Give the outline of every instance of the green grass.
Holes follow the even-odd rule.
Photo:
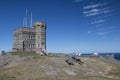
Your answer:
[[[1,77],[0,75],[0,80],[16,80],[16,77],[14,76],[2,75]]]
[[[17,53],[12,53],[13,56],[17,56],[21,58],[22,57],[28,57],[29,56],[33,58],[34,59],[38,58],[42,58],[42,56],[40,56],[40,55],[33,52],[15,52]]]
[[[108,75],[112,75],[116,77],[119,77],[120,79],[120,66],[118,67],[117,67],[108,73]]]
[[[16,55],[22,57],[30,56],[34,56],[38,55],[33,52],[14,52],[16,53],[12,53],[12,55]]]
[[[78,57],[79,58],[84,62],[83,65],[80,65],[76,64],[73,66],[68,65],[68,64],[64,61],[70,57],[64,56],[52,55],[42,56],[33,52],[29,53],[25,52],[18,52],[16,53],[12,53],[13,57],[13,60],[17,58],[25,57],[29,57],[29,55],[32,59],[32,60],[28,62],[14,63],[9,63],[4,69],[0,70],[0,80],[119,80],[120,78],[120,66],[111,64],[106,62],[104,62],[100,60],[92,58],[88,58]],[[57,75],[47,75],[44,69],[56,70],[54,71],[57,72]],[[71,71],[74,70],[72,71],[78,74],[73,76],[65,72],[64,70],[68,70]],[[107,68],[107,67],[111,66],[112,67],[108,73],[104,73]],[[96,72],[102,72],[102,74],[98,75],[96,75]],[[87,74],[86,73],[90,71],[93,70],[93,73]],[[103,74],[105,75],[102,75]],[[114,77],[111,77],[112,76]]]

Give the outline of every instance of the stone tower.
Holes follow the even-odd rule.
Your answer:
[[[35,37],[36,51],[37,54],[46,54],[46,22],[37,22],[34,24],[35,34],[36,34]]]

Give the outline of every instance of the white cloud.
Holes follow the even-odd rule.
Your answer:
[[[85,16],[90,17],[91,16],[95,16],[103,13],[101,12],[93,12],[85,14]],[[84,13],[85,13],[85,12],[84,11]]]
[[[105,22],[105,20],[101,19],[102,20],[97,20],[91,23],[93,24],[97,24]]]
[[[92,10],[85,11],[82,13],[86,14],[98,12],[101,10],[99,9],[90,9]]]
[[[96,32],[97,35],[102,36],[109,34],[114,31],[114,28],[116,27],[108,27],[106,28],[98,29]]]
[[[97,32],[97,35],[103,36],[104,35],[108,33],[106,32]]]
[[[91,31],[86,32],[89,34],[93,32]]]
[[[109,20],[107,19],[111,19],[108,17],[112,16],[113,13],[112,12],[114,11],[112,7],[113,6],[111,6],[107,3],[106,2],[102,3],[93,3],[95,2],[91,3],[85,6],[83,6],[83,15],[87,17],[91,17],[88,19],[91,19],[91,24],[93,24],[91,29],[93,29],[89,31],[86,33],[91,34],[91,33],[99,36],[105,36],[112,33],[115,29],[114,30],[115,27],[114,26],[110,27],[112,25],[108,24],[108,22]]]
[[[90,16],[96,16],[97,15],[110,13],[112,10],[110,7],[107,7],[107,3],[93,3],[95,4],[88,5],[83,7],[83,11],[84,9],[83,13],[84,15],[89,17]]]
[[[110,33],[111,32],[113,31],[100,31],[102,32],[97,32],[97,35],[102,36],[104,36]]]
[[[102,13],[100,9],[93,9],[89,10],[83,11],[83,14],[86,16],[94,16]]]
[[[101,7],[106,5],[106,3],[95,3],[97,4],[88,5],[83,7],[83,9],[89,9],[94,8]]]
[[[74,0],[75,3],[82,2],[84,0]]]
[[[107,28],[103,27],[97,27],[93,29],[88,31],[88,32],[86,33],[91,34],[91,33],[99,36],[105,36],[112,33],[114,31],[115,27],[113,26],[111,27],[105,27]]]
[[[103,24],[97,24],[96,27],[99,27],[105,25]]]
[[[106,14],[111,12],[113,10],[108,9],[110,8],[105,8],[99,9],[95,8],[97,9],[92,9],[84,11],[83,12],[84,15],[89,17],[90,16],[95,16],[101,14]]]
[[[89,9],[98,7],[102,4],[99,3],[98,4],[88,5],[82,8],[85,9]]]

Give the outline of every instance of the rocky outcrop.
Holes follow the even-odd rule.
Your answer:
[[[4,55],[0,55],[0,68],[5,66],[10,63],[8,62],[11,62],[12,60],[13,59],[11,54],[9,53],[8,53]]]

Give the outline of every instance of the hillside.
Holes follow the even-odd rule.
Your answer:
[[[108,62],[102,61],[96,58],[76,57],[79,58],[84,62],[82,65],[75,63],[75,65],[69,65],[64,61],[70,57],[64,55],[60,56],[54,56],[50,55],[46,56],[41,56],[36,54],[30,53],[13,53],[11,54],[7,54],[2,56],[1,54],[0,59],[0,80],[120,80],[120,66],[118,65],[114,65]]]

